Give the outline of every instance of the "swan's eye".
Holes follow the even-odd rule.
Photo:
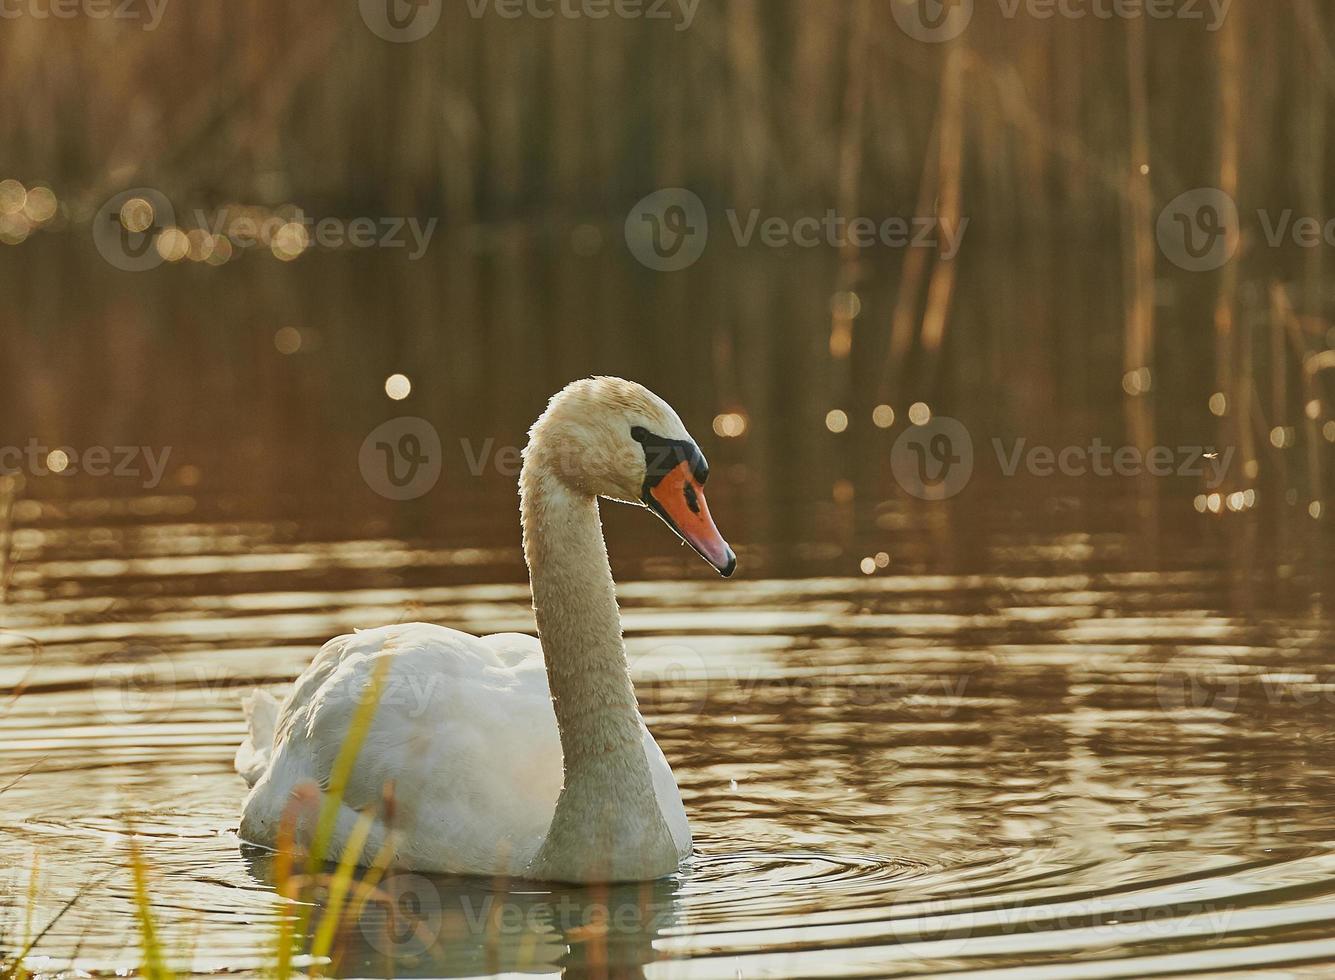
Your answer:
[[[684,495],[686,503],[691,512],[698,515],[700,512],[700,506],[697,493],[694,486],[689,482],[684,485]]]

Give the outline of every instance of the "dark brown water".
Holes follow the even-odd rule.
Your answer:
[[[525,248],[447,251],[431,269],[317,254],[286,268],[250,258],[222,269],[165,267],[137,278],[77,256],[58,266],[37,242],[4,267],[6,365],[23,364],[3,398],[6,445],[150,447],[163,473],[33,475],[7,482],[8,581],[0,624],[0,787],[0,862],[0,949],[9,954],[86,885],[85,894],[36,945],[30,968],[131,969],[140,961],[127,854],[134,833],[150,865],[153,902],[164,944],[182,968],[259,971],[282,914],[265,857],[242,852],[234,833],[243,790],[231,758],[243,730],[238,693],[260,685],[280,695],[325,638],[359,627],[421,618],[478,633],[532,629],[508,456],[550,393],[570,378],[599,371],[638,377],[672,401],[711,457],[710,507],[742,559],[738,579],[722,583],[640,511],[604,508],[632,665],[647,721],[677,773],[699,852],[677,878],[651,885],[553,891],[538,886],[394,875],[341,933],[332,972],[354,975],[549,973],[669,976],[953,975],[1128,977],[1186,974],[1321,975],[1335,959],[1335,630],[1331,616],[1328,532],[1295,501],[1233,473],[1217,488],[1198,477],[1006,476],[992,443],[1122,444],[1121,372],[1096,344],[1070,352],[1062,375],[1013,374],[1024,350],[964,352],[894,402],[894,426],[874,427],[875,346],[830,359],[828,263],[729,267],[726,279],[690,272],[670,286],[611,256],[539,258]],[[890,465],[913,399],[967,426],[973,478],[949,501],[916,500]],[[399,415],[425,418],[440,440],[440,482],[416,501],[388,501],[358,463],[369,432]],[[1169,447],[1212,445],[1198,377],[1185,350],[1160,436]],[[1013,332],[1033,311],[965,292],[959,317]],[[715,415],[746,415],[740,439],[713,435]],[[412,380],[407,400],[385,398],[385,378],[400,371]],[[1081,315],[1115,317],[1112,304],[1080,292]],[[282,326],[299,330],[302,349],[282,354],[274,339]],[[848,412],[848,431],[830,431],[829,411]]]

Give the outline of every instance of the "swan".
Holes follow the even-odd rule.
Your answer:
[[[388,844],[395,866],[418,871],[570,882],[644,881],[671,875],[692,849],[691,831],[672,770],[640,715],[625,656],[620,618],[599,513],[598,497],[647,506],[725,578],[735,572],[736,557],[715,526],[704,497],[708,463],[672,407],[642,385],[617,378],[596,377],[573,382],[553,397],[530,431],[519,478],[521,522],[538,636],[510,633],[477,637],[438,625],[412,623],[361,630],[326,642],[281,704],[261,690],[243,700],[249,732],[236,753],[236,769],[251,787],[243,804],[238,836],[248,842],[274,848],[285,813],[293,813],[295,839],[309,845],[318,805],[357,706],[382,661],[380,700],[340,802],[328,853],[341,854],[364,810],[375,817],[361,854],[365,864]]]

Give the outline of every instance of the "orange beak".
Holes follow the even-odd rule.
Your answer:
[[[643,501],[656,513],[691,547],[725,577],[731,576],[736,568],[736,556],[718,530],[709,512],[702,486],[693,478],[690,464],[683,461],[669,471],[649,489]]]

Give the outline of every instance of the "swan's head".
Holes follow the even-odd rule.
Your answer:
[[[659,516],[673,531],[724,576],[730,576],[736,568],[736,557],[713,523],[703,491],[709,474],[707,461],[673,409],[665,401],[641,385],[618,378],[596,377],[573,382],[555,396],[533,427],[524,453],[526,464],[541,461],[541,471],[553,475],[574,492],[646,506]]]

